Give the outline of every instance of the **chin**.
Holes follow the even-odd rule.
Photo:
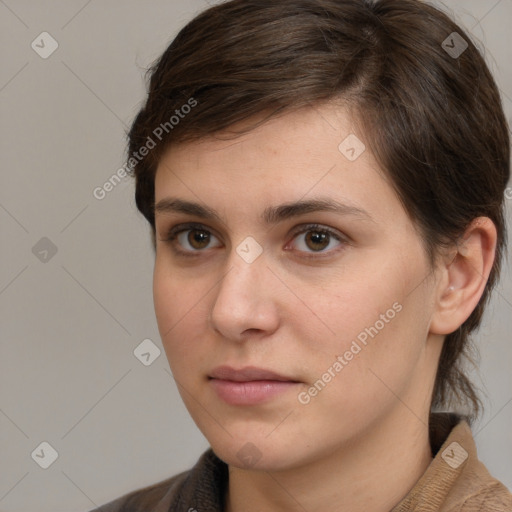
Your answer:
[[[246,470],[263,471],[283,471],[302,464],[305,462],[297,451],[296,444],[280,443],[277,437],[273,442],[264,436],[260,438],[255,436],[251,437],[234,437],[226,438],[221,441],[211,441],[210,444],[215,454],[227,464],[233,467]]]

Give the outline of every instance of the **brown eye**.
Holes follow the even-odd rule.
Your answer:
[[[306,233],[305,242],[308,247],[314,251],[320,251],[326,248],[329,244],[330,239],[330,235],[326,232],[314,231],[310,231]]]
[[[176,226],[170,229],[167,236],[162,241],[169,242],[177,254],[182,255],[195,255],[199,254],[207,249],[219,247],[223,245],[218,238],[202,225],[187,224]]]
[[[191,253],[196,252],[200,252],[206,249],[220,246],[221,244],[213,234],[207,230],[199,227],[195,228],[183,229],[174,235],[172,239],[176,239],[177,243],[183,250],[183,252],[187,252]],[[215,242],[217,240],[217,244],[210,245]]]
[[[206,248],[210,242],[211,236],[207,231],[197,229],[187,230],[188,236],[186,237],[187,241],[193,249],[200,250]]]
[[[293,244],[298,251],[311,255],[315,253],[323,254],[332,252],[340,246],[343,246],[346,242],[341,234],[336,233],[330,229],[315,225],[305,226],[300,232],[295,234]]]

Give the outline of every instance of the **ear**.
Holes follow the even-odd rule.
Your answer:
[[[458,329],[467,319],[476,307],[482,295],[495,259],[497,232],[494,224],[488,217],[480,217],[473,220],[465,232],[460,242],[443,258],[438,269],[439,275],[435,298],[436,302],[434,312],[431,319],[430,332],[434,334],[447,335]]]

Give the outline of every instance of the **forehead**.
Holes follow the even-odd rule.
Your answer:
[[[354,205],[366,203],[366,209],[372,208],[370,197],[374,198],[375,206],[398,201],[393,190],[365,144],[364,134],[358,132],[351,118],[342,108],[330,106],[297,110],[275,117],[249,132],[235,138],[227,138],[228,133],[222,133],[196,141],[179,144],[170,147],[160,160],[155,179],[155,204],[170,196],[201,202],[216,207],[220,205],[239,204],[246,209],[257,202],[261,210],[262,203],[270,204],[294,201],[319,195]],[[254,123],[252,119],[231,128],[231,133]]]

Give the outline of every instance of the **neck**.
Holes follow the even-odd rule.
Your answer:
[[[306,465],[283,471],[253,471],[230,467],[229,482],[226,499],[226,512],[255,512],[263,510],[270,512],[345,510],[353,512],[388,512],[404,497],[426,470],[432,459],[428,431],[428,417],[411,419],[411,412],[401,404],[397,404],[398,414],[392,414],[387,419],[372,427],[370,432],[365,432],[338,449]]]

